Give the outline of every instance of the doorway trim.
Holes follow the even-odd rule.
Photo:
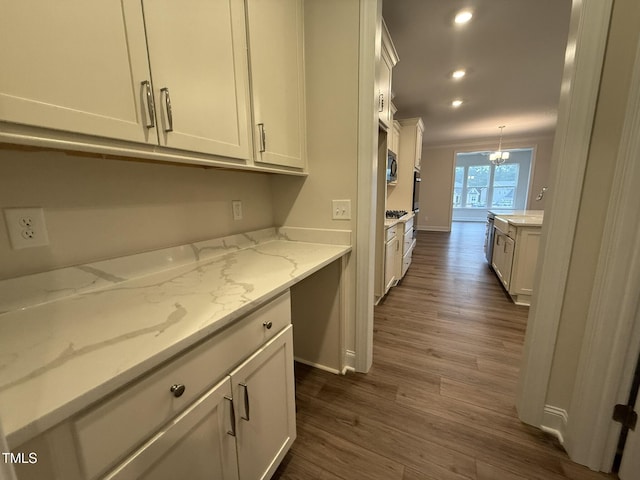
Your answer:
[[[612,8],[612,0],[573,0],[569,32],[561,90],[557,127],[554,141],[550,179],[549,200],[542,229],[541,252],[538,261],[536,278],[526,334],[516,405],[520,419],[524,422],[538,427],[542,426],[546,397],[557,336],[579,208],[597,101]]]
[[[640,75],[640,41],[637,46],[625,116],[616,164],[602,242],[579,360],[579,365],[570,408],[571,415],[567,430],[567,448],[572,459],[597,470],[611,471],[621,425],[612,421],[613,406],[617,403],[626,404],[640,347],[640,327],[638,320],[640,281],[640,191],[637,186],[640,182]]]
[[[374,107],[376,103],[375,98],[376,60],[380,55],[381,22],[382,14],[382,0],[360,1],[359,89],[357,183],[356,251],[355,260],[356,265],[355,332],[355,352],[354,367],[357,372],[367,372],[372,365],[373,353],[373,319],[375,260],[375,234],[376,216],[375,201],[377,192],[375,187],[379,173],[377,167],[378,137],[378,117]]]

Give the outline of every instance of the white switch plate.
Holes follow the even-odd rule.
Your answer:
[[[242,207],[242,202],[239,200],[233,200],[232,203],[233,220],[242,220],[243,216]]]
[[[351,200],[332,200],[332,219],[339,220],[351,220]]]
[[[4,214],[11,243],[13,249],[19,249],[49,245],[49,241],[46,226],[43,209],[41,208],[13,208],[11,209],[4,209]]]

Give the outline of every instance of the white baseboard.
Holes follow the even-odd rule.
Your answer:
[[[566,410],[549,405],[545,405],[544,409],[542,425],[540,427],[543,431],[556,437],[561,444],[564,445],[564,435],[567,427],[568,417]]]
[[[294,360],[297,362],[322,370],[335,374],[341,374],[341,371],[324,365],[313,362],[308,361],[294,356]]]
[[[342,372],[343,376],[347,371],[354,372],[355,372],[355,352],[350,350],[347,350],[345,354],[344,365]]]
[[[419,231],[425,231],[444,232],[450,232],[452,228],[445,226],[418,226],[417,229]]]

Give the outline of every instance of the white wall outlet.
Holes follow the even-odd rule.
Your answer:
[[[332,219],[339,220],[351,220],[351,200],[332,200]]]
[[[242,207],[242,202],[239,200],[233,200],[232,203],[233,220],[242,220],[243,216]]]
[[[19,249],[49,245],[49,241],[46,226],[43,209],[41,208],[13,208],[11,209],[4,209],[4,214],[11,243],[13,249]]]

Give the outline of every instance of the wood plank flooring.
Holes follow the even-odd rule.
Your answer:
[[[302,365],[296,365],[297,439],[273,478],[279,480],[574,480],[612,479],[616,477],[591,471],[571,462],[553,438],[519,421],[514,407],[516,386],[529,308],[513,305],[487,265],[483,255],[484,224],[454,223],[452,233],[420,232],[411,267],[400,285],[392,290],[375,311],[373,367],[369,373],[338,376]]]

